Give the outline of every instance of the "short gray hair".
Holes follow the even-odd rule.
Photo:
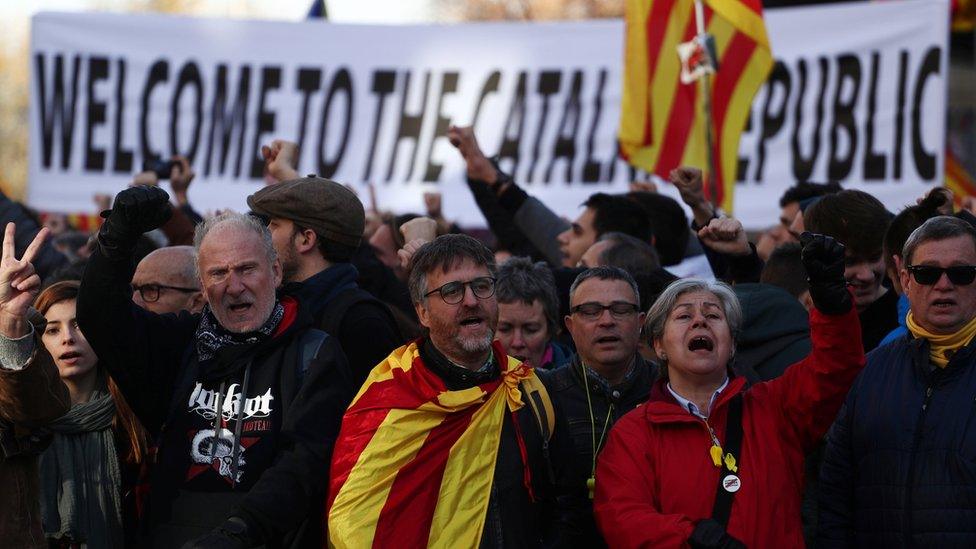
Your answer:
[[[742,324],[742,311],[738,298],[730,286],[724,282],[689,278],[676,280],[665,289],[650,308],[645,319],[644,331],[652,343],[663,336],[667,319],[681,296],[687,293],[699,291],[708,291],[717,297],[721,303],[732,338],[733,348]]]
[[[633,277],[626,271],[620,268],[611,266],[597,266],[586,270],[580,273],[576,278],[572,284],[569,291],[569,300],[571,305],[577,289],[584,281],[595,278],[602,280],[619,280],[628,284],[634,292],[635,299],[639,309],[640,305],[640,296],[637,284]]]
[[[917,248],[923,243],[949,239],[961,236],[969,236],[976,248],[976,229],[969,223],[956,217],[943,215],[930,218],[910,234],[903,247],[902,256],[906,266],[910,266],[912,262],[912,257]]]
[[[548,327],[548,334],[552,337],[559,332],[559,299],[556,291],[554,277],[549,267],[543,262],[533,263],[528,257],[513,257],[501,264],[498,269],[496,285],[496,294],[498,302],[506,304],[520,301],[529,306],[535,301],[539,301],[543,308]]]
[[[217,216],[211,217],[196,227],[194,237],[194,248],[197,254],[197,265],[199,265],[199,252],[201,244],[207,235],[216,229],[226,226],[231,226],[253,232],[264,248],[269,264],[274,264],[277,259],[277,254],[274,247],[271,234],[267,226],[254,216],[233,212],[226,212]]]
[[[491,277],[495,277],[496,269],[493,254],[485,245],[473,237],[462,234],[447,234],[438,237],[420,247],[413,257],[411,270],[408,280],[408,288],[413,304],[426,303],[427,283],[428,274],[439,268],[445,273],[466,258],[477,265],[486,267]]]

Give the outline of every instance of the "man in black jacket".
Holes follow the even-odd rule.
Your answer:
[[[383,303],[357,285],[358,271],[350,262],[360,244],[365,223],[364,207],[355,194],[343,185],[327,179],[309,176],[269,186],[248,197],[248,205],[255,213],[268,218],[268,225],[283,271],[284,293],[296,297],[311,314],[318,328],[336,337],[349,361],[356,386],[361,384],[372,369],[392,351],[404,342],[390,312]]]
[[[855,383],[829,434],[820,477],[819,547],[976,547],[976,409],[973,398],[976,388],[976,231],[965,220],[941,215],[924,222],[906,241],[899,266],[900,281],[912,306],[906,322],[909,333],[869,353],[865,369]]]
[[[347,412],[333,468],[333,486],[330,492],[330,542],[338,547],[358,547],[357,536],[364,536],[380,547],[394,542],[407,548],[438,539],[469,547],[539,547],[563,534],[579,519],[571,514],[572,499],[564,496],[552,480],[561,478],[563,458],[570,451],[564,434],[552,428],[552,406],[533,370],[506,356],[500,344],[492,342],[498,314],[494,283],[495,266],[491,253],[483,244],[466,235],[448,234],[422,246],[414,255],[409,287],[421,322],[427,329],[426,336],[395,351],[370,375],[370,382]],[[445,501],[462,501],[462,508],[444,509]],[[392,429],[384,429],[393,414],[401,418]],[[375,441],[384,448],[379,455],[370,446]],[[417,441],[427,441],[418,455]],[[453,517],[448,522],[434,517]]]
[[[106,370],[112,375],[143,424],[158,440],[158,457],[151,480],[147,547],[197,547],[306,546],[321,535],[321,505],[327,481],[328,464],[343,412],[352,395],[348,366],[336,340],[310,327],[310,319],[293,299],[274,295],[282,274],[268,231],[255,217],[228,213],[199,225],[195,239],[200,282],[209,303],[203,312],[155,315],[131,302],[132,250],[140,235],[161,225],[171,214],[166,192],[154,187],[132,187],[121,192],[101,230],[82,283],[78,301],[78,322]]]
[[[657,371],[656,366],[643,360],[637,352],[644,314],[639,307],[640,299],[636,281],[625,271],[616,267],[602,266],[589,269],[578,275],[570,290],[570,313],[564,320],[578,352],[567,366],[543,374],[542,378],[558,410],[556,431],[568,432],[573,442],[571,483],[579,494],[588,494],[587,502],[591,501],[596,458],[614,422],[646,400]],[[576,528],[580,533],[572,538],[574,547],[600,547],[605,545],[593,518],[591,505],[587,505],[587,511]]]

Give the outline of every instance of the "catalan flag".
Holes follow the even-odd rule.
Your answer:
[[[976,182],[952,152],[950,148],[946,147],[944,186],[953,193],[953,199],[955,207],[960,207],[964,197],[976,197]]]
[[[523,407],[519,384],[536,376],[531,369],[505,354],[499,345],[493,348],[503,374],[496,381],[459,391],[448,391],[442,380],[423,364],[415,342],[397,349],[374,369],[346,412],[333,456],[327,514],[330,545],[339,548],[399,547],[477,547],[484,525],[505,413]]]
[[[697,83],[683,84],[680,77],[682,67],[677,52],[678,45],[692,41],[697,34],[694,0],[627,0],[626,12],[625,63],[619,138],[622,156],[632,165],[665,178],[674,167],[689,165],[709,170],[706,144],[705,105]],[[707,197],[727,211],[731,211],[734,184],[736,177],[739,137],[748,118],[753,97],[768,76],[773,60],[762,14],[761,0],[704,0],[705,31],[714,38],[718,69],[711,77],[710,90],[712,118],[713,152],[718,173],[708,175],[706,190]]]

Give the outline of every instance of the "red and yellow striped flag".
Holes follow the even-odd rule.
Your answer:
[[[976,182],[959,161],[947,146],[945,157],[945,167],[944,186],[953,193],[953,199],[955,207],[961,207],[964,197],[976,197]]]
[[[678,44],[692,40],[697,34],[694,0],[628,0],[626,10],[625,64],[619,137],[622,156],[633,165],[664,178],[676,167],[687,164],[709,170],[706,151],[705,112],[698,83],[682,84],[680,80],[681,65],[676,50]],[[705,31],[714,37],[719,69],[711,77],[713,151],[718,173],[708,175],[706,190],[707,197],[726,211],[731,211],[734,184],[736,177],[739,138],[748,117],[754,95],[766,79],[773,63],[760,0],[705,0]]]
[[[494,350],[503,374],[496,381],[460,391],[448,391],[443,382],[421,362],[416,341],[397,349],[374,369],[346,412],[333,455],[327,515],[330,545],[339,548],[400,547],[477,547],[484,524],[505,412],[523,407],[519,383],[535,375],[532,369],[507,356],[497,343]]]

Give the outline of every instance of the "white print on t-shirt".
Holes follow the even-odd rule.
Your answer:
[[[237,483],[241,482],[245,461],[244,457],[245,449],[242,445],[238,449],[237,470],[237,478],[233,478],[232,473],[233,449],[234,435],[228,429],[221,429],[220,436],[215,439],[213,429],[200,430],[194,437],[191,446],[191,455],[194,463],[213,466],[217,469],[219,474]]]
[[[242,397],[240,390],[240,384],[234,383],[227,388],[227,392],[221,400],[221,414],[224,421],[235,419],[247,420],[254,417],[261,418],[270,416],[272,412],[271,405],[274,398],[269,387],[264,395],[246,399],[244,403],[243,416],[239,415]],[[218,391],[204,389],[199,381],[190,395],[188,406],[190,410],[197,413],[208,420],[213,420],[216,416]]]

